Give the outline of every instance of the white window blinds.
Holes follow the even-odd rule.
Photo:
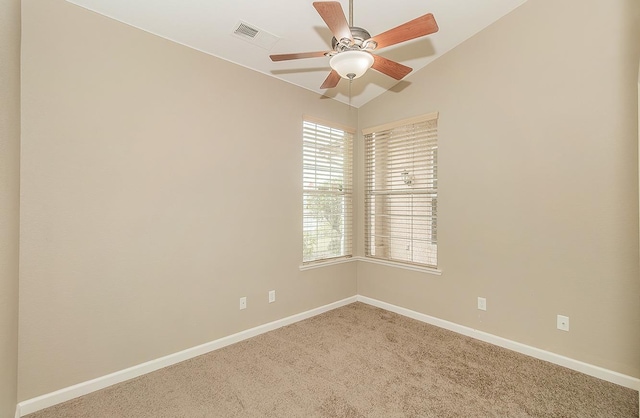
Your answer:
[[[365,140],[365,256],[437,268],[437,112],[420,117],[370,129],[363,131]]]
[[[344,129],[327,126],[305,118],[303,125],[303,263],[352,256],[352,148],[353,134]]]

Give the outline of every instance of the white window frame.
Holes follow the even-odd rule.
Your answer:
[[[363,130],[365,145],[365,258],[394,265],[405,265],[438,272],[437,221],[437,199],[438,195],[437,174],[437,160],[438,138],[437,132],[438,112],[412,118],[370,128]]]
[[[308,116],[304,116],[302,137],[303,143],[303,203],[303,229],[302,268],[316,264],[342,262],[352,257],[353,227],[353,151],[354,129]]]

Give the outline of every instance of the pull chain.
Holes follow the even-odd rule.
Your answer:
[[[353,0],[349,0],[349,24],[350,28],[353,27]],[[348,93],[349,97],[348,103],[350,110],[352,107],[352,103],[351,105],[352,97],[352,88],[353,78],[349,77],[349,89]]]

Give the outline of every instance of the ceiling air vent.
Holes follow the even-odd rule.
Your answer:
[[[246,36],[254,39],[259,32],[259,30],[247,25],[241,22],[233,33],[237,35]]]
[[[232,34],[236,37],[267,50],[271,50],[271,49],[279,39],[278,37],[274,35],[245,22],[241,21],[236,24]]]

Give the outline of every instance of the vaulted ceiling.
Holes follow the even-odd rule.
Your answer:
[[[330,71],[329,58],[325,57],[276,62],[269,60],[269,54],[278,54],[330,50],[332,34],[312,4],[314,0],[112,0],[67,0],[73,3],[127,24],[195,49],[316,92],[354,106],[359,107],[400,83],[411,83],[411,75],[525,2],[527,0],[353,0],[353,24],[365,29],[374,36],[427,13],[433,13],[439,27],[437,33],[389,47],[376,53],[413,68],[413,72],[399,82],[372,69],[362,77],[351,82],[343,78],[334,89],[320,89],[321,85]],[[240,22],[259,32],[251,38],[235,33]],[[349,0],[340,0],[345,16],[349,17]]]

